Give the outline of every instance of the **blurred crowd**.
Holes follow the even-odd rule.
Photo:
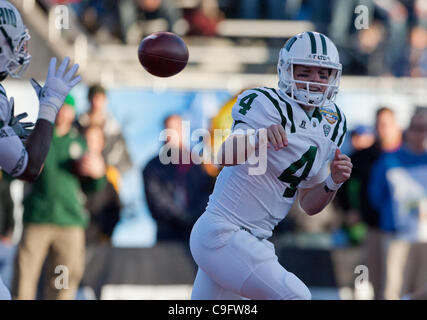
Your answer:
[[[12,239],[17,218],[14,214],[14,202],[11,195],[11,178],[3,173],[0,177],[0,272],[15,299],[74,299],[85,269],[85,255],[86,247],[91,245],[110,246],[113,231],[120,218],[121,202],[119,195],[122,175],[131,168],[132,164],[120,126],[107,110],[107,92],[101,85],[92,85],[88,91],[88,111],[79,115],[74,97],[69,94],[56,118],[53,139],[42,173],[34,183],[26,183],[24,187],[23,212],[22,220],[23,228],[17,247]],[[59,270],[57,266],[67,266],[67,274],[72,275],[65,285],[67,290],[58,290],[57,277],[64,270]],[[41,277],[43,282],[39,285]]]
[[[22,238],[16,248],[11,238],[15,227],[14,206],[10,190],[11,180],[0,172],[0,274],[16,298],[34,298],[45,261],[47,265],[66,265],[73,268],[72,291],[54,290],[54,270],[45,276],[46,284],[42,297],[49,299],[70,299],[75,294],[84,271],[84,252],[88,245],[111,245],[111,236],[119,219],[122,206],[119,195],[122,175],[133,166],[120,126],[107,109],[107,92],[101,85],[92,85],[88,91],[88,111],[77,116],[74,97],[68,96],[57,118],[53,142],[42,174],[34,184],[25,186],[25,194]],[[314,217],[303,216],[299,207],[293,208],[288,218],[277,226],[277,241],[286,241],[286,237],[301,234],[328,234],[331,248],[362,248],[364,264],[368,266],[375,299],[427,299],[427,123],[427,108],[418,106],[407,128],[401,128],[392,109],[382,106],[377,109],[374,127],[356,126],[347,137],[350,146],[348,151],[354,165],[351,179],[343,185],[328,212]],[[249,0],[216,0],[190,1],[193,5],[177,6],[187,1],[149,0],[123,0],[119,1],[75,0],[71,4],[88,32],[124,43],[131,42],[136,23],[164,18],[167,30],[186,35],[217,36],[216,25],[223,19],[265,19],[312,20],[318,31],[328,34],[339,46],[344,66],[344,74],[385,75],[420,77],[427,75],[427,2],[418,0],[348,0],[344,1],[322,0],[273,0],[265,1]],[[208,164],[161,164],[161,152],[140,169],[144,186],[144,200],[157,225],[157,242],[180,242],[187,247],[191,228],[205,208],[220,169]],[[164,121],[164,128],[179,133],[166,142],[184,159],[190,152],[183,143],[181,114],[171,114]],[[370,14],[369,28],[357,31],[354,26],[354,7],[360,4],[368,6]],[[230,109],[236,100],[236,96],[230,100],[212,121],[212,128],[230,128]],[[63,1],[45,0],[45,5]]]
[[[16,247],[12,240],[15,221],[13,205],[10,192],[10,180],[3,175],[0,179],[0,275],[10,287],[15,298],[31,299],[37,294],[38,282],[44,267],[52,272],[44,276],[45,288],[37,297],[49,299],[70,299],[77,289],[85,268],[84,255],[87,245],[110,246],[112,233],[120,217],[121,202],[119,197],[121,176],[132,165],[120,127],[106,108],[107,98],[106,91],[101,85],[93,85],[88,92],[89,110],[77,116],[74,97],[68,96],[57,118],[54,139],[43,171],[38,181],[25,187],[23,230],[20,242]],[[356,126],[347,136],[347,151],[354,165],[352,176],[340,189],[332,205],[328,206],[322,214],[310,217],[302,213],[296,204],[286,219],[277,226],[273,241],[277,244],[299,247],[329,248],[358,248],[361,253],[361,263],[369,267],[369,276],[375,299],[427,298],[427,227],[427,107],[417,107],[407,128],[401,128],[393,110],[383,105],[376,112],[374,128],[364,125]],[[183,143],[183,115],[171,114],[164,119],[164,129],[176,132],[163,143],[169,147],[164,148],[140,169],[145,191],[141,195],[157,225],[156,243],[180,243],[186,250],[192,226],[205,209],[220,168],[210,164],[183,163],[182,159],[190,159],[188,146]],[[71,291],[54,289],[55,275],[48,266],[66,265],[73,270],[75,277],[70,280]],[[236,100],[235,96],[228,100],[211,121],[210,129],[229,128],[231,120],[230,110]],[[164,165],[161,160],[163,152],[178,153],[180,162]],[[299,244],[300,236],[308,237]]]
[[[369,269],[369,278],[373,288],[375,299],[427,298],[427,278],[425,273],[427,257],[427,222],[426,218],[427,182],[427,107],[417,107],[407,128],[400,128],[394,112],[386,107],[381,107],[376,111],[375,128],[360,126],[354,129],[350,136],[352,146],[351,157],[354,166],[351,178],[340,189],[335,200],[335,205],[341,215],[341,227],[335,231],[335,246],[362,246],[364,250],[364,261]]]
[[[183,36],[195,36],[212,37],[219,36],[218,24],[225,19],[265,19],[299,21],[311,21],[314,25],[315,30],[328,35],[339,48],[345,74],[369,75],[376,76],[383,75],[401,77],[422,77],[427,75],[427,3],[423,0],[350,0],[346,1],[332,0],[195,0],[188,1],[162,0],[75,0],[71,1],[55,0],[38,0],[46,6],[59,3],[70,3],[80,21],[87,31],[100,41],[136,44],[146,35],[159,30],[171,31]]]

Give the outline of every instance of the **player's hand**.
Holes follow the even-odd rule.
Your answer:
[[[105,163],[101,155],[92,153],[87,153],[80,159],[79,164],[79,173],[83,176],[85,176],[90,177],[95,179],[102,178],[104,175],[106,171]]]
[[[271,125],[271,126],[267,128],[267,134],[268,142],[273,146],[276,151],[283,148],[288,146],[288,142],[287,138],[286,133],[282,125],[278,124],[276,125]]]
[[[31,133],[34,126],[34,123],[30,122],[20,122],[20,121],[28,116],[28,114],[26,113],[22,113],[16,116],[14,114],[14,98],[12,97],[9,102],[9,105],[11,112],[10,120],[8,124],[14,131],[17,136],[23,141],[25,141]]]
[[[353,166],[351,162],[351,159],[346,155],[341,153],[340,149],[336,149],[334,159],[331,164],[331,176],[333,180],[336,184],[339,184],[345,182],[350,177],[352,170]]]
[[[62,106],[66,97],[74,86],[78,84],[81,80],[81,76],[74,77],[79,67],[77,63],[73,65],[68,72],[65,72],[71,59],[67,56],[56,70],[57,63],[57,59],[53,58],[51,59],[45,84],[43,88],[35,79],[31,79],[31,83],[39,98],[40,106],[41,108],[45,107],[52,108],[55,113],[55,115]]]

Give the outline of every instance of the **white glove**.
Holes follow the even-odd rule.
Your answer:
[[[70,61],[70,57],[66,57],[56,71],[57,59],[55,58],[51,59],[45,85],[42,87],[33,79],[31,79],[31,83],[39,98],[40,106],[38,119],[44,119],[54,123],[56,118],[57,113],[64,103],[66,97],[74,86],[78,84],[81,80],[81,75],[73,78],[79,67],[77,63],[64,75]]]
[[[29,115],[26,113],[22,113],[16,116],[14,116],[14,98],[12,97],[9,102],[10,110],[11,108],[11,113],[10,120],[8,124],[14,131],[17,136],[23,141],[25,141],[31,133],[34,126],[34,123],[30,122],[21,122],[19,121],[27,117]]]

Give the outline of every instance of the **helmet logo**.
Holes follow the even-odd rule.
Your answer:
[[[314,54],[310,54],[308,58],[315,59],[323,61],[329,61],[331,60],[329,56],[323,55]]]
[[[0,25],[4,25],[6,24],[14,26],[16,29],[17,25],[17,18],[14,11],[10,9],[6,8],[0,8]]]

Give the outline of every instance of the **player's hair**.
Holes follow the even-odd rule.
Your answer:
[[[163,123],[163,125],[166,129],[166,125],[168,121],[169,120],[174,117],[180,117],[178,118],[182,119],[182,116],[179,114],[173,113],[171,114],[170,114],[164,118]]]
[[[106,89],[102,86],[99,84],[95,84],[90,87],[88,93],[88,100],[91,102],[96,93],[97,94],[101,94],[105,95],[106,93]]]
[[[394,111],[388,107],[382,106],[383,107],[379,107],[376,112],[376,117],[374,118],[378,119],[378,118],[381,114],[385,112],[389,112],[394,115]]]

